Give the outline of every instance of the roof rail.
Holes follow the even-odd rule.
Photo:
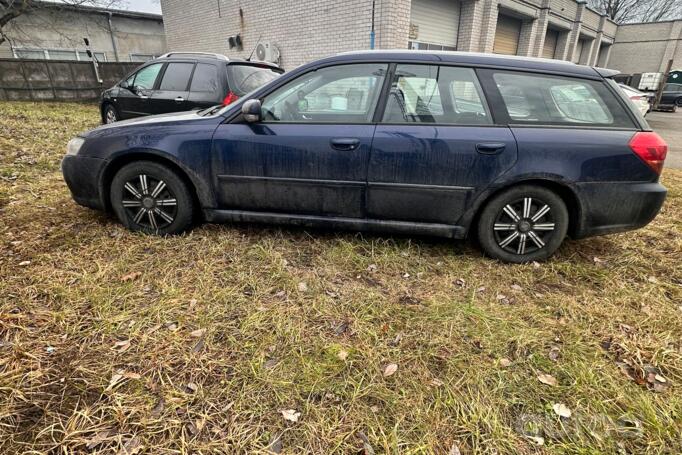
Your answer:
[[[222,60],[229,61],[228,57],[224,55],[215,53],[197,52],[189,52],[178,51],[174,52],[169,52],[162,55],[157,58],[165,58],[175,56],[181,56],[185,55],[192,56],[201,56],[218,59]]]

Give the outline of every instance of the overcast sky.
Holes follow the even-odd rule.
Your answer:
[[[127,0],[120,6],[124,9],[128,9],[134,11],[139,11],[153,13],[161,13],[161,9],[159,0]],[[127,5],[124,4],[127,3]]]

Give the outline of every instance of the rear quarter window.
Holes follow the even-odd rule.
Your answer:
[[[495,72],[492,78],[501,95],[509,121],[514,124],[545,125],[588,126],[623,128],[635,128],[634,124],[624,107],[602,81],[514,72]]]
[[[257,89],[276,78],[280,75],[280,74],[267,67],[261,67],[253,65],[235,64],[227,65],[228,79],[230,90],[240,97],[252,91]]]

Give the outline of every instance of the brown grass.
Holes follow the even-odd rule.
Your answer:
[[[682,306],[682,172],[666,170],[663,180],[671,192],[661,215],[646,229],[620,235],[566,242],[554,259],[541,265],[511,266],[493,262],[465,244],[438,240],[246,226],[203,226],[182,237],[163,238],[129,233],[110,217],[75,205],[61,178],[58,165],[68,138],[98,122],[95,106],[72,104],[0,103],[0,454],[140,453],[159,454],[262,453],[278,439],[285,453],[458,453],[507,454],[540,453],[682,453]],[[572,417],[561,420],[552,409],[559,402],[571,409]],[[280,411],[290,408],[301,413],[298,423],[285,420]],[[554,388],[537,380],[538,373],[551,374],[559,383]],[[390,362],[398,365],[397,373],[384,378],[383,371]],[[541,447],[530,436],[545,438]]]

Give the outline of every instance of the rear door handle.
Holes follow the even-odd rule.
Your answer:
[[[506,143],[496,143],[490,142],[492,143],[479,143],[475,146],[478,152],[484,154],[494,154],[501,153],[506,147]]]
[[[335,138],[330,141],[332,148],[343,151],[352,151],[359,147],[360,142],[359,139],[351,138]]]
[[[177,103],[179,103],[184,102],[184,98],[180,96],[176,97],[174,101]]]

